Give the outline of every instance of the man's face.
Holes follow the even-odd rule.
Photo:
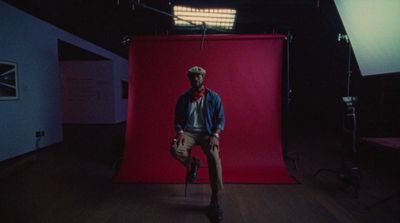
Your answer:
[[[198,74],[190,74],[188,75],[190,83],[192,87],[192,88],[197,90],[202,88],[204,79],[204,75]]]

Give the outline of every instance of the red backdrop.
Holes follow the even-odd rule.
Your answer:
[[[175,134],[173,122],[175,105],[178,97],[190,87],[186,74],[188,68],[197,65],[207,69],[205,81],[206,86],[219,93],[223,102],[226,117],[225,130],[221,135],[221,153],[224,182],[249,183],[294,183],[283,163],[281,149],[281,79],[284,36],[276,35],[216,35],[206,36],[203,49],[201,49],[201,36],[191,36],[143,37],[132,38],[130,53],[129,101],[126,134],[126,144],[123,164],[116,180],[120,182],[150,182],[169,183],[184,182],[185,169],[169,155],[170,143]],[[199,148],[193,152],[203,157]],[[204,179],[208,176],[202,176],[200,172],[200,178]]]

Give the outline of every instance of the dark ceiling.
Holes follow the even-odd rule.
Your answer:
[[[94,1],[82,0],[3,0],[6,2],[32,15],[94,43],[117,54],[127,58],[127,50],[121,43],[124,36],[135,35],[154,35],[183,34],[190,31],[175,30],[172,25],[172,18],[138,6],[132,7],[132,0],[98,0]],[[237,9],[237,23],[232,33],[281,33],[286,34],[289,30],[295,36],[309,35],[318,29],[320,17],[335,8],[331,0],[254,0],[250,1],[242,0],[221,0],[217,1],[207,0],[186,1],[182,0],[169,1],[155,0],[143,0],[139,2],[171,14],[172,5],[184,5],[198,7],[225,7]],[[337,24],[332,24],[333,28],[337,30]],[[209,34],[217,31],[208,30]]]

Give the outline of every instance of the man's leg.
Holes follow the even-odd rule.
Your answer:
[[[171,147],[170,151],[172,156],[176,159],[186,167],[189,167],[191,160],[190,161],[188,150],[192,148],[195,144],[195,140],[193,136],[192,135],[185,132],[183,134],[184,139],[183,143],[182,143],[178,146],[176,141],[173,141]]]
[[[221,160],[219,154],[220,148],[215,148],[211,150],[208,145],[209,141],[209,136],[204,136],[200,143],[202,147],[204,153],[206,154],[208,162],[209,174],[211,190],[212,192],[210,206],[210,213],[212,217],[218,220],[222,220],[223,216],[223,213],[221,199],[221,192],[223,188]]]
[[[184,165],[187,169],[188,170],[186,178],[187,182],[192,183],[196,181],[197,177],[197,173],[200,166],[200,160],[194,157],[190,158],[189,155],[188,150],[189,150],[195,145],[196,141],[196,136],[197,135],[185,132],[183,134],[184,139],[183,144],[179,144],[179,146],[178,147],[177,142],[174,140],[171,146],[171,152],[172,156]]]

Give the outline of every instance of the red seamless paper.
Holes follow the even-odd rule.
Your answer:
[[[206,69],[205,85],[216,92],[221,96],[226,116],[225,129],[221,134],[221,154],[224,183],[294,183],[283,162],[281,147],[281,80],[284,36],[278,35],[207,35],[201,48],[202,35],[185,36],[178,35],[162,37],[133,37],[130,50],[128,114],[126,132],[126,143],[123,164],[116,178],[116,182],[169,183],[183,183],[186,169],[170,156],[170,145],[175,134],[174,125],[174,112],[177,98],[190,87],[186,74],[189,68],[196,65]],[[200,148],[195,147],[193,153],[202,157],[204,166],[207,164]],[[200,179],[207,179],[207,170],[200,174]]]

